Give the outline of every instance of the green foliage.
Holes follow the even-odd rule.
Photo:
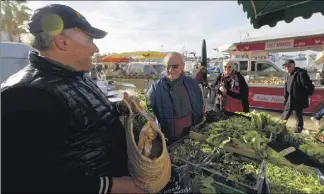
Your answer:
[[[0,16],[2,21],[1,22],[1,27],[4,31],[9,33],[12,42],[12,37],[14,36],[18,36],[23,33],[26,33],[26,23],[29,19],[31,15],[29,12],[32,10],[26,5],[26,1],[1,1],[1,12]]]
[[[269,163],[268,162],[267,169],[267,174],[269,181],[269,185],[271,193],[324,193],[324,186],[321,185],[314,171],[311,173],[306,173],[294,168],[286,166],[279,166]]]
[[[172,162],[173,164],[178,165],[179,165],[181,161],[177,160],[180,158],[195,164],[200,164],[213,152],[215,148],[212,146],[206,143],[200,142],[196,140],[190,139],[184,139],[183,141],[178,143],[171,148],[170,155],[175,157]]]
[[[301,150],[309,156],[314,160],[324,165],[324,146],[323,144],[315,143],[307,143],[309,144],[305,144],[301,145],[299,149]]]
[[[264,149],[269,141],[269,139],[265,137],[253,128],[249,120],[245,118],[239,117],[231,117],[231,118],[207,125],[201,132],[201,133],[207,137],[206,141],[218,147],[222,147],[228,144],[234,147],[241,148],[250,148],[255,150],[261,154]]]

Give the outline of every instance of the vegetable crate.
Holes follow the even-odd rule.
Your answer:
[[[192,139],[191,140],[189,136],[185,136],[168,147],[169,154],[171,159],[172,165],[177,166],[181,166],[187,164],[190,168],[191,171],[194,171],[199,168],[212,158],[216,151],[216,147],[213,146],[206,143],[205,142]]]
[[[225,184],[234,189],[242,191],[246,193],[262,193],[264,182],[266,175],[266,162],[263,160],[260,161],[242,156],[235,153],[222,153],[218,152],[207,162],[205,164],[201,169],[212,174],[215,181],[220,183]]]

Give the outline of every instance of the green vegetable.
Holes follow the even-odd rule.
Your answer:
[[[312,172],[314,173],[308,173],[306,174],[300,171],[290,167],[284,166],[277,166],[270,163],[268,163],[267,168],[267,176],[269,180],[269,185],[271,194],[272,193],[324,193],[324,186],[321,185],[314,171]]]
[[[323,144],[315,143],[307,143],[309,144],[304,144],[299,147],[300,151],[301,150],[313,159],[313,160],[318,162],[324,165],[324,146]]]
[[[178,166],[184,163],[178,163],[180,162],[179,158],[184,159],[182,160],[188,161],[195,164],[201,164],[205,158],[206,159],[209,155],[211,155],[215,148],[212,146],[206,143],[200,142],[196,140],[190,139],[184,139],[183,142],[179,142],[178,144],[171,148],[170,155],[173,156],[172,159],[172,163]]]
[[[221,148],[228,144],[233,147],[242,148],[250,148],[255,150],[261,154],[270,140],[264,136],[264,134],[259,131],[257,131],[251,126],[251,122],[248,119],[240,117],[231,117],[231,118],[214,123],[209,124],[202,129],[201,133],[207,137],[206,141],[211,144],[215,145],[217,147]]]
[[[206,168],[215,171],[219,173],[226,178],[226,181],[239,182],[252,186],[252,187],[256,185],[257,181],[257,176],[260,172],[261,163],[252,159],[249,159],[245,157],[242,157],[232,153],[218,153],[216,157],[210,162],[206,165]]]

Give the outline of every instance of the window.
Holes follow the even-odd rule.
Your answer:
[[[248,61],[240,61],[240,71],[247,71],[248,65]]]
[[[258,63],[257,66],[257,71],[260,72],[272,72],[279,71],[272,66],[272,65],[264,63]]]
[[[251,64],[251,71],[254,72],[255,70],[255,66],[256,62],[254,61],[252,61]]]
[[[238,64],[236,63],[234,63],[234,70],[237,71],[238,71]]]

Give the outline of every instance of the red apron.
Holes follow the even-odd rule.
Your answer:
[[[236,99],[228,95],[226,95],[226,102],[224,107],[225,111],[230,112],[243,112],[243,106],[241,100]],[[235,91],[231,90],[231,91],[236,93]]]

